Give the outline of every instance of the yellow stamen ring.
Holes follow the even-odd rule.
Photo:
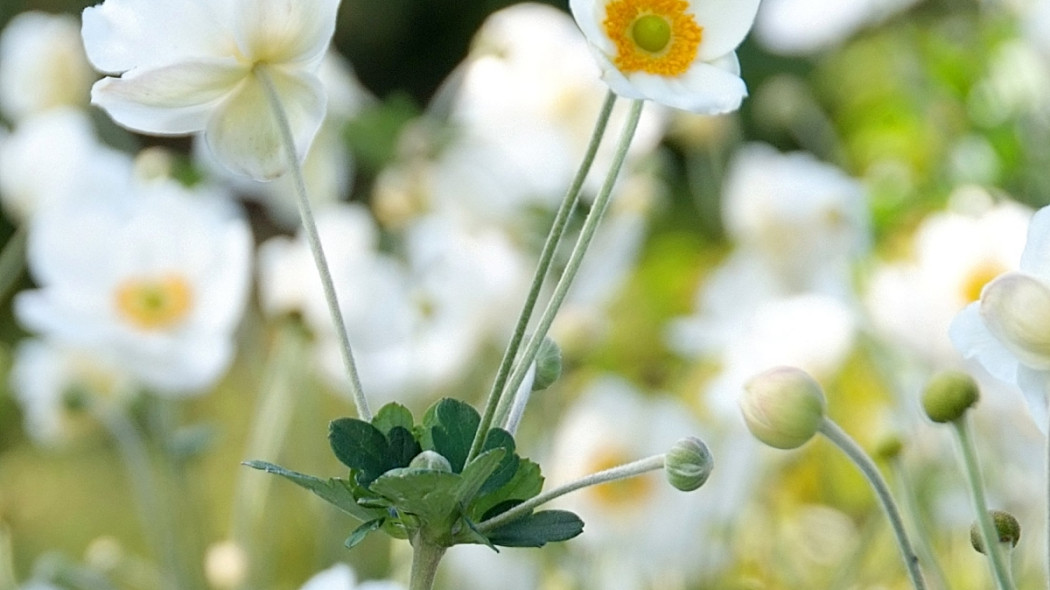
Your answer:
[[[686,12],[690,5],[684,0],[614,0],[606,5],[606,17],[603,24],[606,34],[616,47],[615,66],[625,74],[639,72],[672,77],[685,73],[696,59],[703,31],[692,14]]]
[[[118,312],[123,318],[138,328],[146,330],[159,330],[173,327],[183,320],[188,314],[192,306],[193,293],[191,287],[185,279],[176,275],[153,278],[135,278],[125,281],[118,286],[115,293],[115,301]]]

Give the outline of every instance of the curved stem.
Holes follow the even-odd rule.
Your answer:
[[[479,531],[484,532],[513,521],[528,514],[538,506],[564,495],[589,486],[625,479],[663,468],[665,458],[665,454],[660,454],[595,473],[536,496],[496,516],[482,522],[477,527]]]
[[[988,510],[976,451],[966,413],[952,422],[959,441],[967,478],[977,514],[977,523],[996,583],[999,590],[1009,590],[1013,588],[1010,578],[1010,574],[1003,558],[998,535]]]
[[[613,160],[604,182],[585,220],[579,236],[551,298],[512,373],[504,390],[509,391],[516,391],[521,384],[539,349],[579,269],[583,257],[592,241],[598,226],[609,204],[613,188],[626,157],[628,149],[639,121],[644,101],[635,99],[632,103],[627,122],[620,137]]]
[[[468,461],[479,453],[485,437],[492,425],[496,410],[504,391],[507,379],[525,333],[556,250],[566,229],[569,218],[578,203],[580,191],[592,165],[605,132],[616,98],[615,94],[609,90],[602,106],[589,143],[579,168],[557,212],[540,254],[533,280],[508,345],[501,360],[493,386],[488,396],[480,424],[468,455]]]
[[[917,590],[925,590],[925,585],[915,552],[908,538],[899,510],[885,481],[872,460],[851,437],[829,418],[824,418],[818,430],[848,456],[860,470],[873,488],[889,520],[914,587]]]
[[[359,419],[371,421],[372,415],[361,385],[345,324],[338,302],[333,281],[323,249],[309,200],[301,165],[288,119],[268,71],[265,66],[256,66],[254,72],[262,82],[279,129],[298,199],[298,206],[305,236],[312,253],[322,285],[326,302],[333,320],[334,328],[339,340],[343,361],[348,373],[350,388]]]
[[[936,557],[929,538],[924,532],[926,529],[923,525],[919,504],[914,488],[911,484],[907,471],[899,458],[893,458],[889,462],[899,484],[898,490],[901,494],[905,511],[909,514],[916,537],[916,549],[921,561],[925,563],[926,569],[932,579],[932,586],[939,590],[950,590],[944,571]]]

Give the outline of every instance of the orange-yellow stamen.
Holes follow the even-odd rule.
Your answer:
[[[603,26],[607,35],[616,47],[616,54],[613,60],[616,67],[625,74],[640,72],[671,77],[678,76],[685,73],[696,59],[703,31],[692,14],[687,12],[689,5],[685,0],[614,0],[607,4]]]
[[[191,287],[183,277],[176,275],[158,277],[129,279],[119,285],[114,295],[118,313],[126,320],[138,328],[146,330],[160,330],[174,327],[187,316],[192,306],[193,293]]]

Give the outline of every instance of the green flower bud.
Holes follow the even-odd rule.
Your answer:
[[[665,456],[664,470],[667,480],[676,488],[682,491],[693,491],[702,486],[707,480],[714,466],[713,458],[706,444],[697,437],[686,437],[676,442]]]
[[[927,416],[935,422],[942,423],[955,421],[964,415],[967,410],[976,404],[979,398],[979,389],[973,378],[965,373],[954,371],[948,371],[935,376],[927,385],[922,398],[922,403]]]
[[[452,471],[450,463],[443,455],[431,450],[424,450],[413,458],[409,465],[409,469],[423,469],[437,471],[450,472]]]
[[[539,391],[545,389],[551,385],[561,376],[562,368],[562,357],[560,348],[551,338],[544,338],[537,352],[535,363],[535,375],[532,387],[532,391]]]
[[[1016,518],[1004,511],[996,510],[988,510],[989,515],[992,516],[994,527],[997,533],[999,542],[1003,544],[1009,543],[1011,549],[1016,546],[1020,538],[1021,532],[1020,525]],[[981,534],[979,524],[975,522],[971,525],[970,534],[971,543],[975,550],[981,553],[985,553],[985,549]]]
[[[903,447],[903,442],[899,436],[895,433],[885,433],[877,439],[875,447],[875,456],[885,460],[892,460],[898,457],[902,451]]]
[[[767,445],[781,449],[792,449],[801,446],[815,435],[825,417],[826,401],[822,388],[809,374],[795,367],[776,367],[753,376],[746,384],[739,404],[746,424],[754,436]]]

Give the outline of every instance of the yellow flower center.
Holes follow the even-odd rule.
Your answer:
[[[639,72],[672,77],[685,73],[696,59],[703,32],[692,14],[686,12],[690,4],[684,0],[614,0],[606,6],[606,17],[603,24],[606,33],[616,47],[615,66],[625,74]]]
[[[964,302],[968,303],[979,300],[984,286],[999,275],[1007,271],[1008,269],[991,261],[984,261],[970,270],[960,285],[960,293]]]
[[[176,275],[169,275],[153,278],[134,278],[125,281],[118,286],[115,293],[115,302],[120,315],[136,327],[146,330],[159,330],[173,327],[186,317],[192,306],[193,295],[191,287],[183,277]]]

